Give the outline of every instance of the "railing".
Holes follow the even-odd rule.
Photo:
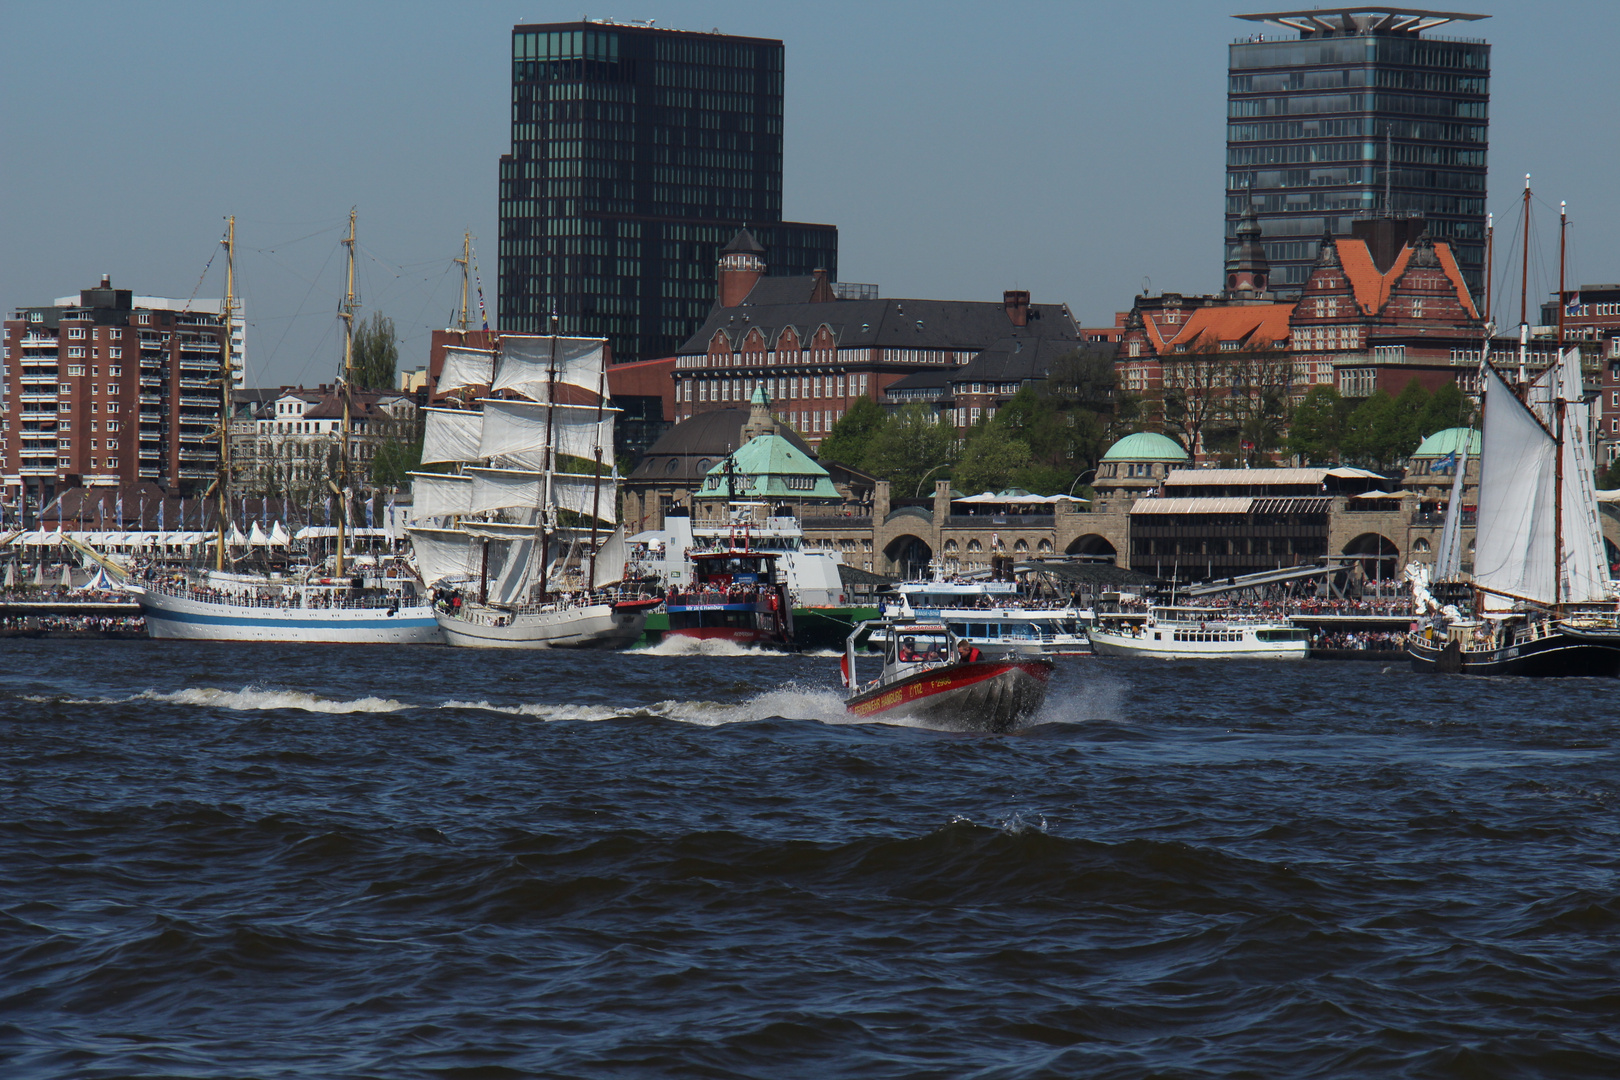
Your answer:
[[[801,528],[807,530],[817,529],[824,530],[864,530],[872,527],[873,519],[871,515],[861,516],[827,516],[802,518]]]
[[[393,593],[352,600],[320,592],[312,594],[279,594],[270,596],[242,593],[231,593],[213,589],[199,589],[186,585],[167,582],[150,582],[142,584],[148,591],[183,599],[251,608],[282,610],[372,609],[392,607],[396,609],[426,607],[429,602],[426,598]]]
[[[998,514],[972,515],[952,514],[947,517],[947,526],[954,528],[1018,528],[1051,528],[1055,520],[1054,515],[1032,515]]]

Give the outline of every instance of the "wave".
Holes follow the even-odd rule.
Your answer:
[[[397,700],[372,696],[346,700],[324,698],[304,691],[267,689],[250,686],[236,691],[213,688],[186,688],[171,692],[147,691],[121,698],[81,699],[50,695],[24,695],[23,700],[40,703],[71,705],[121,705],[136,702],[156,702],[217,708],[241,711],[290,710],[334,714],[363,713],[391,713],[418,707]]]
[[[686,657],[693,656],[753,657],[790,657],[791,653],[776,649],[748,646],[722,639],[701,639],[678,635],[671,635],[663,638],[659,643],[634,650],[636,656]]]

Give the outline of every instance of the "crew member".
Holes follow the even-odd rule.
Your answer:
[[[971,663],[978,662],[981,657],[981,650],[964,640],[958,642],[958,663]]]

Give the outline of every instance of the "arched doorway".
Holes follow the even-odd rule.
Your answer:
[[[1356,557],[1366,581],[1388,581],[1396,579],[1399,573],[1400,551],[1395,543],[1380,534],[1365,532],[1351,541],[1343,548],[1342,555]]]
[[[884,554],[894,572],[904,580],[922,579],[926,577],[933,554],[931,547],[920,538],[910,534],[904,534],[891,541],[884,549]]]
[[[1114,563],[1117,553],[1115,546],[1106,538],[1098,534],[1086,534],[1075,539],[1066,549],[1066,554],[1085,558],[1089,561]]]

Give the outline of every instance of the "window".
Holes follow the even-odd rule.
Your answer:
[[[118,394],[118,384],[108,384],[107,390],[108,394]]]
[[[58,411],[64,413],[71,412],[71,403],[67,401],[62,401],[58,403]]]
[[[106,461],[106,468],[111,469],[118,469],[118,458],[114,457],[109,457]]]
[[[121,359],[122,350],[118,347],[112,347],[107,350],[108,357],[111,359]],[[112,368],[111,373],[116,376],[118,373],[118,368]]]
[[[71,458],[61,457],[58,460],[58,469],[67,469],[71,467]]]
[[[109,432],[117,432],[120,428],[119,422],[109,420],[105,429]],[[110,407],[108,411],[116,411],[115,408]]]
[[[85,351],[83,347],[69,347],[68,352],[68,356],[71,358],[83,358],[85,355]]]
[[[81,365],[69,365],[67,369],[67,373],[69,377],[78,376],[82,376],[84,373],[84,367]]]
[[[81,340],[85,339],[86,335],[84,328],[74,327],[67,330],[67,337],[71,340]]]
[[[113,365],[109,367],[109,376],[116,378],[121,376],[121,366],[117,365]]]
[[[98,410],[99,403],[93,399],[90,403],[90,412],[95,414]]]
[[[118,402],[107,402],[107,413],[116,413],[120,411],[120,407]]]
[[[115,450],[119,448],[119,443],[117,439],[108,439],[106,442],[106,449],[111,450]]]
[[[151,325],[151,317],[150,313],[140,313],[137,317],[137,323],[140,325]]]

